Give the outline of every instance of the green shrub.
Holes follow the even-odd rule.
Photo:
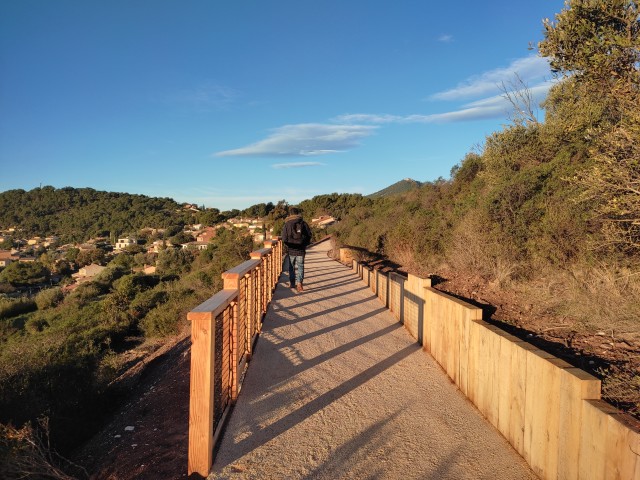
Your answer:
[[[12,299],[6,298],[0,298],[0,319],[13,317],[22,314],[34,311],[38,308],[35,301],[25,298]]]
[[[80,305],[80,306],[86,304],[88,301],[96,299],[103,293],[99,286],[93,282],[87,282],[80,285],[68,296],[66,301],[72,303],[76,303]]]
[[[59,287],[56,287],[43,290],[36,295],[35,299],[38,309],[42,310],[44,309],[53,307],[61,303],[64,298],[64,295]]]
[[[144,318],[139,325],[147,337],[160,337],[174,335],[179,333],[181,326],[185,325],[187,313],[199,302],[194,290],[181,288],[169,293],[169,301],[152,309]]]
[[[129,308],[132,314],[136,318],[141,318],[145,315],[152,309],[168,300],[169,296],[167,292],[162,290],[148,290],[137,295],[130,304]]]
[[[49,326],[48,322],[44,318],[40,317],[30,317],[26,322],[24,326],[25,330],[30,333],[34,334],[42,331]]]

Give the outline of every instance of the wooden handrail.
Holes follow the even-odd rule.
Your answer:
[[[187,314],[187,318],[189,321],[200,320],[210,320],[226,309],[237,294],[237,290],[233,289],[223,289],[215,294],[207,300],[193,309]]]
[[[250,259],[223,273],[224,288],[188,313],[187,317],[191,324],[191,354],[188,474],[204,478],[208,476],[213,461],[215,445],[230,409],[236,399],[241,387],[240,378],[251,356],[254,342],[261,329],[262,321],[281,272],[282,262],[282,244],[279,239],[265,241],[265,248],[252,252]]]

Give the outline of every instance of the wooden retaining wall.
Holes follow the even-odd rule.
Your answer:
[[[353,271],[368,285],[375,283],[377,296],[409,332],[440,365],[450,378],[478,409],[488,421],[492,423],[528,463],[536,474],[547,480],[640,480],[640,422],[602,401],[600,380],[556,357],[482,320],[482,309],[432,288],[430,281],[409,274],[408,278],[392,273],[388,275],[367,268],[353,259]]]

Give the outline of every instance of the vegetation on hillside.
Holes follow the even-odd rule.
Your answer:
[[[486,137],[482,150],[468,154],[452,171],[450,179],[430,182],[399,197],[378,199],[354,209],[334,230],[341,242],[384,255],[419,274],[457,272],[480,276],[489,284],[518,291],[523,304],[536,304],[540,315],[552,314],[572,319],[574,328],[640,340],[640,107],[640,27],[637,1],[571,0],[555,20],[544,22],[545,38],[538,47],[542,55],[548,57],[558,78],[544,103],[544,122],[526,114],[531,105],[518,105],[521,112],[509,126]],[[640,383],[628,381],[626,393],[633,399],[631,410],[640,411]],[[605,388],[617,381],[615,377],[605,378]]]
[[[57,288],[42,291],[31,299],[21,298],[0,300],[0,423],[5,425],[1,431],[12,436],[0,438],[0,459],[10,454],[6,449],[18,448],[16,455],[25,450],[14,442],[21,437],[16,429],[28,422],[35,427],[37,419],[47,417],[51,441],[58,451],[68,452],[95,431],[104,417],[115,406],[114,398],[123,393],[111,385],[128,364],[126,352],[135,346],[144,351],[160,339],[178,334],[186,328],[186,313],[222,287],[221,273],[247,259],[254,245],[251,236],[242,231],[222,229],[206,250],[198,251],[168,249],[160,253],[157,274],[130,273],[134,254],[123,253],[116,257],[94,281],[84,283],[66,296]]]
[[[132,234],[145,227],[153,225],[157,228],[164,228],[174,225],[183,225],[191,221],[191,212],[183,212],[181,205],[168,198],[155,198],[124,193],[103,192],[88,188],[77,189],[69,187],[58,189],[48,186],[27,191],[21,190],[11,190],[0,193],[0,228],[19,227],[27,236],[34,235],[44,236],[55,235],[61,236],[63,242],[72,241],[81,241],[93,236],[115,236]]]

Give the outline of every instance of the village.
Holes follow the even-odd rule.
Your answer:
[[[132,271],[151,275],[156,272],[156,262],[159,254],[166,249],[205,250],[221,229],[240,230],[251,236],[256,247],[273,237],[273,226],[267,227],[266,219],[236,217],[215,225],[191,224],[177,232],[159,228],[147,227],[131,234],[112,238],[106,237],[90,238],[83,242],[61,244],[61,237],[56,235],[23,237],[19,228],[13,227],[0,231],[0,294],[29,294],[54,285],[61,285],[63,292],[70,292],[83,283],[92,280],[104,270],[107,264],[120,254],[139,255],[143,260],[142,265],[132,266]],[[47,269],[47,274],[40,278],[18,279],[9,283],[1,275],[3,270],[13,263],[32,264],[38,262]],[[311,226],[322,230],[336,222],[333,216],[322,216],[311,220]]]

